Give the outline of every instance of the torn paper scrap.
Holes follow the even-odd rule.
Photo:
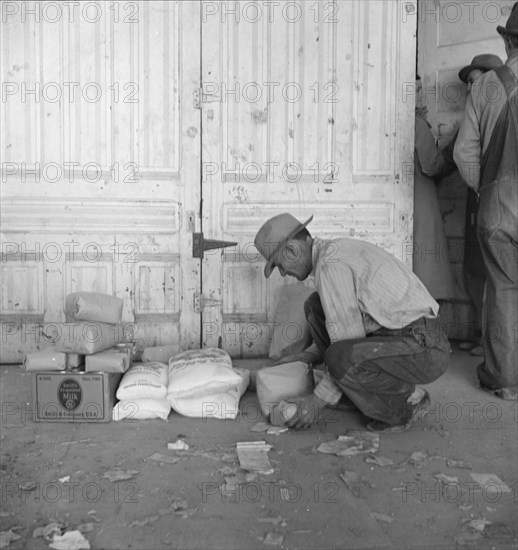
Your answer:
[[[378,521],[385,523],[391,523],[395,520],[394,519],[393,517],[385,514],[375,512],[372,512],[371,514],[370,512],[370,516]]]
[[[497,476],[491,473],[470,473],[470,475],[475,482],[479,484],[483,491],[491,494],[510,493],[511,489]]]
[[[446,461],[446,465],[449,467],[453,468],[468,469],[472,469],[472,467],[471,463],[463,460],[451,458],[447,458]]]
[[[238,442],[236,446],[239,461],[242,469],[250,471],[256,471],[259,473],[267,475],[273,473],[274,471],[269,461],[268,452],[272,447],[264,441],[251,441],[249,442]]]
[[[380,441],[380,436],[376,433],[365,431],[352,431],[345,435],[340,435],[336,440],[322,443],[317,447],[317,451],[328,454],[334,454],[338,456],[354,456],[360,454],[368,453],[372,454],[378,452]]]
[[[189,445],[182,439],[177,439],[177,441],[173,443],[168,443],[167,445],[167,449],[170,450],[187,450],[189,449]]]
[[[104,473],[102,477],[109,479],[110,482],[125,481],[134,478],[139,472],[139,471],[127,469],[111,469]]]
[[[174,464],[180,461],[180,458],[175,456],[166,455],[158,453],[154,453],[154,454],[148,457],[148,460],[151,460],[164,463]]]
[[[386,457],[381,456],[369,455],[365,457],[365,462],[374,464],[382,467],[394,464],[392,460]]]
[[[444,474],[440,473],[436,474],[434,474],[434,478],[435,478],[440,482],[447,486],[449,485],[453,485],[458,486],[459,482],[458,477],[454,476],[448,476]]]
[[[88,550],[91,548],[88,540],[84,538],[80,531],[76,530],[66,532],[63,536],[58,535],[54,535],[53,541],[48,547],[56,550]]]

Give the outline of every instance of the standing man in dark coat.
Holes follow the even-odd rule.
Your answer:
[[[504,66],[484,74],[477,80],[470,93],[454,151],[455,162],[468,185],[479,193],[478,234],[486,271],[483,330],[484,362],[478,366],[478,375],[481,386],[500,398],[515,399],[517,395],[518,381],[518,1],[514,6],[505,27],[498,26],[497,30],[503,38],[508,58]]]

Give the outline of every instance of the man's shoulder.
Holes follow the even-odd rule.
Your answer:
[[[360,239],[344,237],[329,239],[316,239],[317,245],[319,249],[319,258],[339,257],[344,258],[348,257],[352,260],[362,254],[369,253],[369,255],[375,254],[379,254],[383,255],[387,254],[383,249],[370,242]]]
[[[490,70],[479,77],[473,84],[470,94],[471,100],[475,107],[487,107],[494,103],[498,100],[502,90],[504,89],[500,79],[494,70]]]

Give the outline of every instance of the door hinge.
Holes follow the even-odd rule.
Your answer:
[[[207,103],[222,102],[222,97],[215,94],[207,93],[203,93],[201,88],[194,88],[193,93],[193,106],[197,109],[201,109],[201,103]]]
[[[218,307],[222,304],[222,300],[220,300],[209,298],[198,292],[195,292],[193,300],[193,308],[195,313],[201,313],[207,307]]]
[[[229,241],[225,241],[210,239],[205,239],[202,233],[193,233],[193,258],[198,258],[202,259],[205,251],[234,246],[238,244],[237,242]]]

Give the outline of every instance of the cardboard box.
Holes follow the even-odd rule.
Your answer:
[[[50,372],[37,372],[33,374],[33,401],[36,410],[35,421],[68,422],[108,422],[112,420],[112,410],[116,401],[115,395],[122,376],[122,373],[90,373]]]

